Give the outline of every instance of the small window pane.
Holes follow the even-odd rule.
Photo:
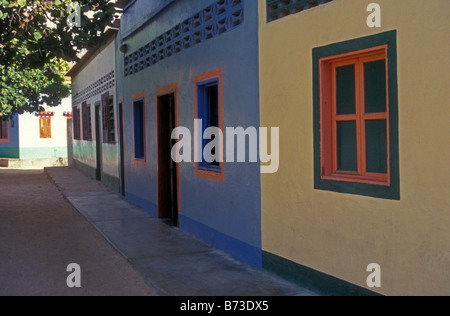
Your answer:
[[[382,113],[386,112],[387,108],[386,99],[387,101],[386,76],[386,60],[378,60],[380,61],[369,62],[364,64],[365,96],[365,113]]]
[[[206,94],[209,101],[208,103],[209,117],[210,121],[209,123],[209,127],[219,127],[218,99],[218,87],[215,83],[215,85],[208,87],[206,91]]]
[[[356,172],[358,170],[357,161],[357,140],[356,125],[356,121],[347,121],[345,122],[337,122],[337,169],[340,171],[352,171]]]
[[[107,113],[108,119],[108,142],[110,143],[114,143],[116,138],[115,135],[115,125],[114,106],[114,101],[112,97],[110,97],[109,101],[109,105],[108,109],[109,113]]]
[[[201,118],[203,122],[203,133],[207,129],[211,127],[219,127],[219,105],[218,101],[219,91],[218,82],[216,82],[198,86],[199,101],[198,108],[198,112],[199,118]],[[219,167],[220,165],[218,161],[214,160],[211,164],[204,161],[199,166],[206,167]],[[214,137],[210,140],[203,138],[202,151],[204,150],[205,146],[215,139]],[[211,155],[216,155],[215,148],[211,151]]]
[[[206,127],[219,127],[218,103],[218,87],[215,83],[214,85],[207,87],[205,93],[206,91],[207,103],[207,110],[209,118],[208,126]],[[219,166],[219,162],[218,162],[214,160],[211,164],[211,165],[215,166]],[[216,155],[215,148],[214,148],[211,154]],[[213,135],[211,141],[215,139]],[[207,143],[205,143],[203,147],[205,147]]]
[[[8,137],[8,123],[5,121],[0,120],[0,139],[7,139]]]
[[[387,155],[387,120],[370,120],[366,122],[366,150],[367,172],[379,173],[386,174],[388,170]]]
[[[49,117],[40,117],[40,138],[44,139],[49,138],[51,138],[51,118]]]
[[[355,71],[355,64],[336,68],[336,97],[337,115],[354,114],[356,113],[356,104]]]
[[[134,125],[135,147],[135,158],[140,159],[145,159],[145,143],[144,112],[144,106],[143,101],[135,101],[134,104]]]

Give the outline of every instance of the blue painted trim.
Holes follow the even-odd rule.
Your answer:
[[[179,223],[180,229],[189,233],[216,248],[229,254],[236,259],[259,269],[262,269],[262,250],[218,231],[183,215],[179,215]]]
[[[125,196],[125,200],[130,203],[142,209],[147,213],[156,218],[158,217],[158,209],[156,205],[151,202],[141,198],[126,191]]]

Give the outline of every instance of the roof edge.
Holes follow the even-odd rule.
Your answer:
[[[110,28],[105,33],[106,37],[104,42],[98,44],[93,48],[92,49],[87,51],[82,57],[80,61],[75,64],[66,74],[67,77],[71,77],[75,76],[86,63],[99,51],[101,47],[115,35],[119,32],[117,31],[119,30]]]

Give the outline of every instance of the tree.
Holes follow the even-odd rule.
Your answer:
[[[44,103],[50,106],[59,105],[62,99],[70,94],[69,86],[65,84],[64,74],[68,71],[69,62],[79,61],[79,56],[83,50],[92,48],[104,39],[104,29],[113,22],[115,10],[113,1],[105,0],[80,1],[44,0],[39,1],[23,0],[0,0],[0,117],[6,118],[18,113],[39,111]],[[81,27],[70,27],[67,21],[76,6],[79,6],[81,13]]]

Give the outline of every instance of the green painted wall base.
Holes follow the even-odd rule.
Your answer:
[[[120,181],[119,179],[108,174],[102,172],[101,177],[101,182],[106,185],[112,189],[116,192],[120,192]]]
[[[81,162],[75,159],[73,159],[73,166],[80,171],[89,177],[95,180],[96,178],[96,169]]]
[[[37,159],[52,158],[68,158],[68,152],[67,147],[45,147],[29,148],[7,147],[0,147],[0,158],[32,159],[37,158]]]
[[[25,148],[21,147],[20,150],[20,157],[21,159],[32,158],[55,158],[57,157],[66,158],[68,157],[68,153],[67,146],[62,146],[64,147],[43,147],[29,148]]]
[[[118,192],[120,191],[120,180],[117,178],[103,172],[101,174],[101,182],[115,191]],[[96,168],[94,168],[83,163],[75,159],[73,161],[73,166],[77,169],[91,178],[95,180],[96,180]]]
[[[19,158],[20,154],[20,152],[19,148],[9,147],[0,147],[0,158]]]
[[[286,259],[267,252],[263,252],[263,269],[267,270],[283,278],[322,296],[382,296],[379,294],[374,292],[334,277],[296,263]]]

